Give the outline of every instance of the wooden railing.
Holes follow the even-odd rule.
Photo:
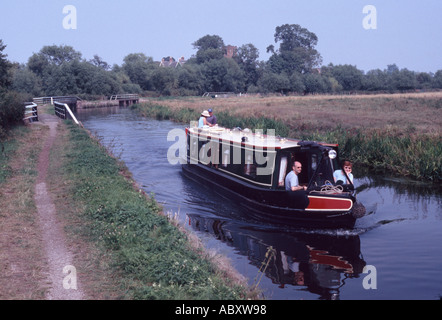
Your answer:
[[[117,95],[112,95],[110,98],[110,100],[139,100],[139,95],[137,94],[119,94]]]
[[[201,96],[204,97],[221,98],[225,98],[237,95],[233,92],[206,92]]]
[[[55,114],[59,117],[63,119],[68,119],[68,114],[77,125],[80,125],[80,122],[78,121],[73,113],[69,107],[68,104],[64,103],[59,103],[61,102],[54,101],[54,104]]]
[[[33,102],[37,104],[38,105],[51,104],[55,101],[63,103],[71,104],[72,103],[73,104],[80,100],[81,102],[81,99],[75,96],[53,96],[49,97],[43,97],[33,98]]]
[[[38,115],[37,104],[32,102],[25,102],[25,109],[24,116],[23,120],[29,120],[29,122],[39,121],[38,120]]]

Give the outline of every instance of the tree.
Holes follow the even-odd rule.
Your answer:
[[[93,59],[89,60],[90,63],[95,66],[102,68],[104,70],[110,70],[111,66],[100,57],[98,55],[94,55]]]
[[[244,87],[243,74],[236,62],[232,59],[229,59],[225,57],[221,59],[213,59],[205,62],[202,66],[202,73],[205,80],[205,91],[226,92],[237,92],[241,91]]]
[[[201,69],[202,69],[200,65],[186,63],[183,67],[178,69],[178,86],[182,94],[187,95],[193,95],[202,94],[204,90],[204,77]]]
[[[318,74],[309,73],[303,75],[303,80],[305,88],[305,93],[324,93],[329,91],[330,89],[329,83],[327,81],[325,77]]]
[[[124,63],[122,67],[124,71],[129,77],[132,83],[138,84],[143,90],[153,90],[153,85],[151,81],[151,74],[154,68],[153,61],[152,57],[148,57],[143,53],[134,53],[128,55],[123,59]]]
[[[2,53],[6,46],[0,38],[0,143],[5,138],[7,131],[11,126],[21,122],[24,114],[24,106],[22,98],[19,94],[8,89],[12,83],[12,76],[11,72],[12,64],[6,59],[7,55]]]
[[[321,68],[322,74],[327,74],[336,79],[341,86],[343,90],[348,91],[360,90],[362,88],[363,80],[364,75],[362,71],[357,69],[356,66],[346,65],[340,65],[334,66],[333,64],[329,64],[329,66]]]
[[[18,92],[30,94],[34,96],[41,96],[43,92],[42,90],[41,79],[26,66],[24,65],[20,65],[13,71],[12,89]]]
[[[367,72],[363,79],[363,89],[365,90],[372,91],[376,91],[387,90],[388,84],[388,76],[386,72],[379,69],[374,69],[376,70],[371,70]]]
[[[11,82],[9,71],[12,66],[10,62],[6,59],[7,55],[2,53],[4,52],[3,51],[6,47],[7,46],[3,44],[3,40],[1,38],[0,41],[0,88],[3,87],[5,88],[10,86]]]
[[[284,73],[275,73],[270,70],[266,70],[263,74],[261,78],[259,79],[258,84],[260,91],[266,93],[280,93],[284,94],[291,90],[291,84],[288,76]]]
[[[420,89],[427,89],[432,87],[432,83],[433,79],[431,74],[424,72],[419,72],[421,73],[416,74],[416,79],[418,83]]]
[[[417,82],[415,73],[405,68],[406,69],[402,69],[398,72],[393,75],[393,79],[394,87],[398,90],[403,91],[415,89],[417,86]]]
[[[66,62],[69,62],[75,60],[81,60],[82,56],[81,52],[76,51],[70,46],[58,46],[55,45],[51,46],[45,46],[40,50],[39,55],[46,59],[49,63],[58,66]]]
[[[290,91],[300,93],[304,93],[305,89],[305,86],[302,79],[302,75],[296,72],[295,72],[289,77],[290,85]]]
[[[435,74],[432,81],[433,85],[432,84],[433,88],[435,88],[442,89],[442,70],[438,70]]]
[[[151,80],[155,90],[156,91],[163,95],[172,95],[173,90],[177,88],[176,70],[172,68],[156,68],[152,73]]]
[[[217,35],[207,35],[192,43],[192,44],[197,51],[196,56],[196,62],[201,64],[212,59],[219,59],[223,58],[225,45],[221,37]]]
[[[252,85],[256,85],[258,81],[259,77],[258,64],[259,52],[257,48],[252,44],[246,44],[238,48],[234,59],[237,63],[243,72],[245,79],[245,83],[246,89]]]
[[[285,72],[290,74],[294,72],[297,72],[302,74],[310,72],[316,67],[319,67],[322,62],[322,58],[315,48],[317,44],[318,40],[317,36],[308,30],[296,24],[287,24],[277,27],[276,27],[274,36],[275,40],[275,44],[279,42],[279,49],[275,51],[275,47],[272,45],[267,48],[267,51],[273,53],[269,60],[269,64],[272,71],[278,73]]]

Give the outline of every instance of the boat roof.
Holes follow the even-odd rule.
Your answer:
[[[195,128],[189,128],[185,129],[192,134],[198,135],[206,138],[217,139],[223,142],[232,142],[234,143],[252,147],[256,147],[265,149],[268,148],[281,149],[298,148],[302,146],[298,143],[303,140],[294,139],[262,134],[262,131],[257,130],[255,133],[248,129],[241,130],[236,128],[234,129],[230,129],[218,126],[213,127]],[[335,147],[339,146],[336,144],[332,144],[320,142],[315,142],[318,144],[324,146]]]

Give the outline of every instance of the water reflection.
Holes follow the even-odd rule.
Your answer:
[[[358,278],[362,272],[366,263],[362,257],[360,249],[360,240],[358,235],[348,235],[338,236],[329,234],[312,232],[283,232],[279,230],[241,225],[230,221],[207,217],[191,213],[188,217],[190,226],[196,231],[209,233],[218,240],[233,248],[242,255],[247,256],[251,264],[259,269],[268,262],[265,274],[270,280],[280,288],[288,286],[296,286],[318,295],[320,299],[339,299],[340,290],[345,285],[345,281],[350,278]]]

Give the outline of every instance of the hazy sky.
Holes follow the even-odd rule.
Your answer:
[[[131,53],[143,53],[157,60],[167,56],[188,58],[196,52],[191,43],[208,34],[220,36],[226,44],[239,46],[250,43],[258,48],[261,60],[267,60],[266,47],[274,43],[275,27],[285,24],[298,24],[316,34],[319,40],[316,48],[323,57],[323,64],[352,64],[363,70],[384,69],[390,64],[396,63],[399,68],[406,68],[413,71],[435,72],[442,69],[442,0],[285,0],[224,0],[220,1],[204,0],[167,0],[163,1],[147,0],[129,0],[123,1],[105,0],[0,0],[0,38],[7,47],[4,51],[10,61],[25,63],[32,54],[39,52],[44,45],[70,45],[83,54],[83,58],[91,59],[95,53],[110,64],[122,64],[125,56]],[[376,25],[367,16],[373,17],[374,11],[363,13],[363,8],[372,5],[376,10]],[[68,5],[73,6],[76,11],[62,11]],[[367,29],[367,23],[372,27],[377,29]]]

